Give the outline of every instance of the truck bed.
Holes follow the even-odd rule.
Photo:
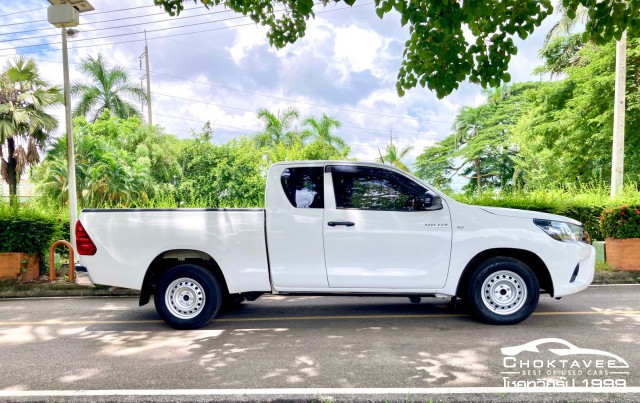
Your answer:
[[[269,276],[265,234],[265,211],[261,209],[84,209],[82,213],[82,221],[97,249],[96,255],[83,256],[83,263],[88,269],[92,282],[133,289],[141,289],[146,271],[153,261],[167,255],[167,250],[175,258],[188,251],[200,251],[214,258],[222,270],[230,293],[257,291],[270,291]]]

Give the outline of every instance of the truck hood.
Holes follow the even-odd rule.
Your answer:
[[[579,221],[566,217],[558,215],[541,212],[506,208],[489,207],[481,206],[477,206],[481,209],[489,213],[494,214],[500,216],[512,217],[529,218],[534,219],[534,218],[557,221],[566,222],[578,225],[582,225]]]

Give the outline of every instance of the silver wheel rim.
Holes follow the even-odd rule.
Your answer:
[[[188,278],[179,278],[170,284],[165,293],[165,303],[172,315],[181,319],[191,319],[197,316],[203,310],[206,299],[204,291],[201,285],[195,280]]]
[[[485,306],[494,313],[501,315],[508,315],[520,310],[526,301],[527,295],[527,288],[523,279],[517,274],[511,271],[502,270],[492,274],[483,282],[482,289],[482,299]]]

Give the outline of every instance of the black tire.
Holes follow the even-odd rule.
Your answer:
[[[203,267],[189,264],[183,264],[175,267],[163,274],[156,288],[154,296],[154,304],[159,315],[167,324],[176,329],[197,329],[207,325],[220,309],[222,298],[221,287],[213,274]]]
[[[538,304],[540,289],[538,281],[532,270],[522,262],[513,258],[501,257],[496,257],[487,260],[480,264],[470,278],[466,290],[466,298],[470,310],[473,316],[480,321],[488,324],[505,325],[517,324],[530,316]]]

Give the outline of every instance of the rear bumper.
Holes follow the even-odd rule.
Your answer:
[[[86,267],[80,264],[76,264],[75,267],[75,283],[79,285],[91,287],[95,286],[94,285],[93,281],[91,280],[90,276]]]

